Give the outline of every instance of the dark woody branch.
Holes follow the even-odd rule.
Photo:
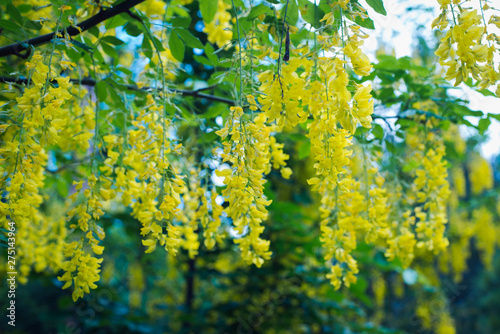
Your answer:
[[[76,36],[85,31],[117,15],[128,11],[133,7],[146,0],[127,0],[115,5],[108,9],[100,11],[99,13],[80,23],[75,27],[71,26],[51,33],[29,39],[21,42],[8,45],[0,48],[0,57],[3,57],[11,55],[24,56],[20,53],[24,51],[29,52],[30,48],[36,46],[48,43],[58,34],[62,34],[65,32],[71,37]]]
[[[201,92],[208,89],[214,87],[209,87],[207,88],[202,88],[198,90],[193,90],[167,89],[167,93],[173,93],[178,94],[184,96],[191,96],[200,98],[204,98],[208,100],[225,103],[230,105],[234,105],[235,103],[233,100],[213,95],[206,94]],[[28,79],[20,77],[4,77],[0,76],[0,83],[28,84]],[[134,91],[152,91],[157,90],[161,91],[161,87],[153,87],[145,86],[140,88],[136,85],[120,85],[126,87],[127,90]],[[95,86],[97,82],[93,79],[89,78],[82,79],[70,79],[70,82],[74,84],[79,84],[89,86]],[[52,83],[57,83],[54,79]]]

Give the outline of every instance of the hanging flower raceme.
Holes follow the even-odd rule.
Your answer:
[[[67,288],[74,285],[74,289],[72,296],[73,302],[84,296],[84,293],[90,293],[90,289],[98,288],[95,282],[99,281],[100,264],[102,263],[103,259],[99,259],[84,251],[82,243],[73,242],[66,245],[64,251],[64,257],[71,259],[63,263],[62,268],[65,273],[60,277],[58,277],[59,280],[65,282],[63,289]]]
[[[0,226],[10,221],[16,223],[17,257],[20,282],[25,283],[33,267],[36,271],[49,270],[58,270],[62,263],[62,244],[60,237],[66,235],[66,230],[60,219],[45,217],[39,209],[44,200],[40,191],[44,184],[48,156],[44,148],[48,145],[57,145],[60,140],[59,134],[67,120],[66,102],[72,98],[68,91],[71,85],[68,78],[56,77],[52,83],[49,67],[45,64],[41,53],[36,53],[26,64],[29,80],[21,96],[16,98],[9,115],[10,122],[2,125],[2,142],[6,144],[1,148],[0,187],[6,195],[6,201],[0,202]]]
[[[154,251],[158,243],[174,256],[181,244],[178,227],[173,223],[178,217],[181,195],[185,190],[185,183],[182,176],[178,171],[167,159],[167,154],[180,148],[169,138],[167,133],[170,120],[166,119],[163,111],[164,107],[156,103],[154,95],[149,94],[147,98],[147,108],[140,110],[139,115],[132,114],[130,122],[135,128],[126,133],[126,147],[123,147],[122,160],[122,166],[115,167],[116,177],[115,186],[121,195],[122,204],[132,207],[132,216],[139,220],[142,225],[141,231],[143,245],[147,247],[146,254]],[[118,162],[117,153],[112,154],[110,163]]]
[[[199,229],[200,225],[203,229],[204,246],[208,249],[213,249],[216,244],[223,241],[224,234],[219,230],[223,209],[217,200],[217,193],[214,187],[210,192],[206,183],[208,178],[207,170],[204,170],[205,178],[200,178],[201,170],[193,168],[190,172],[190,176],[188,179],[189,187],[189,191],[184,193],[182,197],[182,202],[183,208],[179,214],[179,219],[181,223],[180,230],[183,238],[182,243],[182,247],[188,251],[190,258],[194,258],[197,254],[200,246],[199,235],[201,235]]]
[[[243,259],[249,264],[254,264],[259,267],[272,255],[269,249],[270,242],[261,238],[264,228],[261,223],[267,219],[268,213],[266,207],[272,202],[263,195],[265,180],[263,176],[268,167],[270,159],[269,144],[269,128],[265,125],[266,117],[265,113],[260,113],[251,120],[246,120],[242,107],[231,107],[231,114],[224,127],[216,133],[223,139],[229,138],[223,143],[224,147],[223,160],[231,164],[232,168],[216,171],[217,176],[223,176],[226,187],[222,192],[229,204],[225,211],[228,217],[232,219],[235,230],[240,236],[234,240],[239,246]]]
[[[353,179],[347,173],[346,167],[350,162],[349,157],[353,152],[347,149],[351,144],[348,130],[337,127],[337,120],[335,112],[330,110],[328,105],[325,109],[317,110],[314,114],[314,120],[309,126],[309,137],[311,141],[311,153],[315,161],[316,176],[308,180],[314,191],[318,191],[322,197],[320,210],[321,214],[321,239],[325,252],[325,261],[335,260],[336,264],[332,264],[331,273],[327,276],[335,287],[339,289],[343,281],[347,285],[355,282],[355,275],[358,271],[357,264],[351,254],[352,250],[356,248],[356,239],[355,226],[351,216],[341,214],[342,205],[347,206],[345,194],[349,193],[354,188]]]
[[[371,72],[372,68],[371,62],[367,56],[363,53],[361,48],[360,48],[363,44],[363,39],[367,39],[368,35],[362,33],[359,25],[350,25],[351,34],[343,49],[343,53],[349,58],[354,72],[358,75],[363,76],[367,76]]]
[[[70,228],[76,232],[80,232],[82,236],[79,242],[74,241],[65,243],[64,257],[69,258],[63,264],[61,268],[65,273],[57,279],[65,282],[63,289],[67,288],[74,285],[74,289],[72,295],[74,301],[84,296],[84,293],[88,293],[98,286],[94,283],[99,280],[100,264],[104,259],[96,257],[103,254],[104,248],[100,243],[105,238],[105,232],[97,223],[104,214],[103,207],[103,202],[110,199],[112,193],[110,189],[112,183],[103,176],[99,175],[97,165],[96,156],[98,129],[97,109],[95,109],[94,120],[95,125],[94,129],[90,169],[91,175],[87,178],[78,182],[74,180],[75,192],[68,197],[74,207],[67,212],[66,221],[70,223]],[[94,103],[94,108],[98,107]]]
[[[486,190],[492,189],[494,184],[493,171],[490,165],[486,159],[481,156],[477,154],[472,156],[469,163],[467,167],[469,174],[471,190],[474,195],[479,194]]]
[[[417,206],[415,210],[415,215],[419,220],[416,225],[416,229],[419,240],[417,247],[424,247],[430,251],[437,253],[445,249],[449,243],[444,234],[447,221],[446,205],[449,194],[449,185],[447,179],[447,163],[444,159],[445,152],[445,148],[443,144],[434,147],[434,149],[429,149],[424,156],[422,163],[422,168],[416,170],[416,178],[414,182],[417,198],[417,202],[424,204],[421,206]]]
[[[452,22],[444,37],[441,38],[441,43],[435,54],[440,58],[440,64],[444,66],[447,70],[445,78],[449,80],[455,79],[455,87],[461,83],[468,80],[470,75],[479,83],[478,90],[486,89],[497,84],[496,91],[497,95],[500,95],[500,64],[495,64],[494,55],[497,50],[492,42],[498,39],[497,35],[493,33],[488,33],[485,18],[485,11],[491,8],[485,3],[479,1],[481,14],[475,9],[465,7],[468,1],[460,2],[455,0],[451,1],[440,0],[441,14],[433,21],[432,28],[438,27],[440,31],[445,31]],[[489,23],[495,24],[495,16],[492,15]]]
[[[282,73],[278,77],[270,70],[262,72],[257,76],[261,84],[259,88],[262,93],[258,99],[269,123],[275,122],[280,131],[284,128],[292,128],[306,121],[308,114],[304,109],[304,101],[310,100],[310,93],[306,87],[306,78],[297,74],[297,71],[300,66],[311,67],[311,61],[305,59],[293,58],[287,63],[282,65]]]
[[[475,225],[474,228],[474,234],[477,240],[477,246],[481,253],[481,258],[486,267],[491,271],[493,264],[493,257],[495,252],[496,240],[496,227],[494,223],[494,219],[492,214],[486,207],[482,207],[475,210],[472,214],[472,220]]]

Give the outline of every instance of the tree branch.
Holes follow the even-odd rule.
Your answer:
[[[202,88],[198,90],[193,90],[167,89],[167,93],[173,93],[178,94],[184,96],[190,96],[194,97],[203,98],[213,101],[220,102],[231,105],[235,105],[235,101],[225,98],[213,95],[206,94],[200,92],[209,88]],[[28,79],[20,77],[17,78],[13,77],[6,77],[0,76],[0,82],[7,83],[24,84],[28,84]],[[161,87],[155,87],[145,86],[140,88],[136,85],[123,85],[127,90],[136,91],[146,91],[161,90]],[[85,78],[83,79],[70,79],[70,82],[74,84],[80,84],[92,87],[96,85],[96,80],[89,78]],[[57,84],[57,80],[52,80],[52,83]]]
[[[76,36],[89,29],[110,18],[127,11],[131,8],[146,0],[127,0],[117,5],[105,10],[101,11],[97,14],[82,22],[75,27],[71,26],[66,28],[61,29],[58,31],[29,39],[22,42],[11,44],[0,48],[0,57],[4,57],[10,55],[20,55],[21,52],[27,50],[32,46],[36,46],[48,43],[55,37],[57,32],[61,34],[65,31],[70,36]]]

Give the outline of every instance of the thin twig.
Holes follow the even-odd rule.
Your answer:
[[[289,0],[287,0],[285,7],[285,11],[283,19],[283,26],[282,31],[280,35],[280,43],[278,61],[278,80],[280,84],[282,99],[284,98],[284,94],[283,87],[281,79],[281,55],[282,51],[283,37],[285,30],[286,19]]]
[[[240,32],[240,28],[239,24],[238,15],[234,2],[234,0],[232,0],[232,3],[236,21],[237,31],[238,42],[239,50],[239,70],[240,82],[239,93],[239,97],[238,101],[240,106],[242,104],[243,86],[242,65],[242,48]]]

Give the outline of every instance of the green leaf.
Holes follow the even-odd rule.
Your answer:
[[[175,59],[176,59],[181,62],[183,61],[184,57],[185,48],[184,44],[177,33],[172,32],[170,35],[169,42],[169,47],[171,52]]]
[[[297,3],[297,0],[289,0],[288,4],[288,8],[287,9],[284,5],[281,14],[283,18],[286,10],[286,22],[291,25],[296,25],[299,15],[298,13],[299,11]]]
[[[174,27],[185,28],[189,28],[189,27],[191,23],[191,17],[182,17],[176,16],[172,21],[172,26]]]
[[[393,154],[395,154],[396,149],[394,145],[391,141],[387,140],[385,140],[386,147],[388,151],[389,152]]]
[[[114,69],[117,71],[119,71],[127,75],[132,75],[132,71],[124,67],[120,66],[119,66]]]
[[[500,114],[496,114],[488,113],[488,117],[496,119],[498,121],[500,121]]]
[[[125,104],[122,99],[122,97],[118,93],[123,86],[117,83],[112,79],[107,77],[106,82],[109,84],[110,88],[108,91],[111,98],[116,108],[125,111],[127,110]],[[124,88],[123,91],[125,90]]]
[[[8,238],[1,234],[0,235],[0,240],[7,242],[8,242]]]
[[[371,132],[377,139],[382,140],[384,136],[384,131],[381,125],[379,124],[373,124],[373,126]]]
[[[111,58],[118,59],[118,54],[113,46],[110,45],[106,43],[101,41],[101,45],[103,50],[107,55],[111,57]]]
[[[207,43],[204,48],[205,54],[209,60],[214,64],[212,65],[217,65],[219,62],[217,55],[213,52],[215,52],[214,48],[209,44],[211,43]]]
[[[144,54],[147,58],[152,59],[153,55],[153,50],[148,36],[146,35],[145,34],[142,43],[142,50]]]
[[[99,28],[96,27],[98,26],[94,26],[90,28],[89,27],[88,31],[97,38],[99,38],[100,33]]]
[[[1,27],[10,31],[17,32],[18,32],[22,29],[19,25],[12,21],[3,19],[0,19],[0,27]]]
[[[128,22],[127,22],[124,27],[124,29],[128,35],[135,37],[139,36],[142,32],[142,30],[138,28],[135,24]]]
[[[56,178],[56,188],[60,196],[61,195],[63,197],[67,197],[69,192],[68,185],[69,183],[63,178]]]
[[[109,20],[105,21],[105,31],[113,29],[124,25],[128,22],[129,18],[129,16],[122,13],[121,15],[118,15]]]
[[[374,22],[369,18],[364,18],[364,19],[358,16],[355,17],[354,22],[358,24],[360,26],[369,29],[375,29],[374,24]]]
[[[202,49],[204,48],[204,46],[199,39],[189,32],[188,30],[180,28],[173,29],[182,39],[188,47]]]
[[[201,64],[209,66],[214,66],[214,65],[210,60],[205,57],[197,55],[193,55],[194,60]]]
[[[215,103],[211,105],[207,111],[201,115],[200,116],[201,118],[212,119],[218,116],[219,116],[227,109],[226,106],[219,103]]]
[[[145,34],[144,37],[142,40],[142,52],[144,52],[144,55],[150,59],[153,58],[153,46],[152,48],[151,43],[149,40],[149,36],[148,38]]]
[[[453,111],[457,114],[461,116],[468,116],[481,117],[483,116],[483,112],[481,111],[472,110],[467,107],[463,105],[458,104],[454,104],[453,107]]]
[[[151,36],[152,38],[153,43],[155,48],[159,51],[163,51],[165,50],[160,40],[155,36]]]
[[[20,4],[22,5],[18,5],[14,6],[18,9],[19,12],[24,14],[29,12],[31,11],[33,6],[32,5],[24,4]]]
[[[367,4],[375,10],[376,12],[385,16],[387,15],[387,13],[384,7],[383,2],[382,0],[366,0]]]
[[[82,56],[82,52],[80,52],[72,48],[66,48],[65,52],[67,56],[68,56],[70,60],[76,63],[80,60]]]
[[[421,161],[420,160],[412,159],[404,166],[403,167],[403,172],[407,173],[412,171],[419,167],[421,165]]]
[[[123,44],[124,44],[124,42],[116,37],[114,36],[106,36],[102,38],[101,41],[104,41],[106,43],[117,46]]]
[[[479,120],[478,127],[479,132],[481,135],[485,133],[487,130],[490,124],[491,124],[491,120],[488,118],[483,118]]]
[[[322,25],[321,24],[320,20],[324,17],[325,13],[321,8],[308,0],[299,0],[299,5],[301,9],[301,13],[302,17],[306,22],[310,23],[313,27],[318,28]]]
[[[201,137],[198,140],[199,143],[208,143],[217,141],[220,137],[213,131],[214,132],[207,133],[203,133]]]
[[[8,13],[11,18],[11,19],[15,20],[18,24],[23,25],[24,21],[23,22],[23,18],[20,13],[19,10],[10,3],[8,5],[7,3],[6,9],[7,15]]]
[[[201,0],[203,1],[199,1],[199,5],[201,14],[205,23],[210,23],[213,19],[217,11],[218,7],[218,0]]]
[[[37,30],[37,31],[41,30],[43,26],[39,23],[41,22],[30,21],[32,20],[27,20],[24,24],[24,28],[26,29]]]
[[[249,20],[256,18],[261,15],[265,13],[269,10],[269,7],[261,3],[261,4],[258,5],[253,7],[247,17]]]
[[[94,50],[93,49],[93,48],[89,46],[88,45],[81,42],[75,40],[71,40],[71,43],[76,46],[86,51]]]
[[[310,155],[311,149],[311,144],[310,140],[306,140],[302,142],[298,149],[298,158],[301,160],[306,158]]]
[[[99,101],[101,102],[106,100],[108,94],[108,90],[107,85],[105,82],[106,81],[98,81],[95,86],[96,94]]]

